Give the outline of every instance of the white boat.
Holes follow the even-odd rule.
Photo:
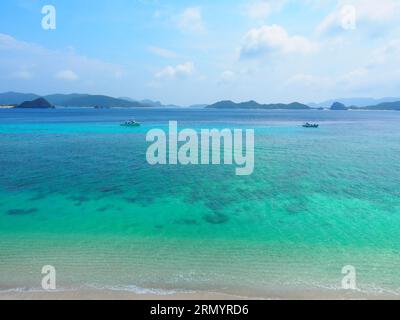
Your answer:
[[[140,125],[140,123],[134,120],[131,120],[127,121],[125,123],[121,124],[121,126],[128,127],[139,127]]]
[[[305,128],[318,128],[319,126],[319,124],[311,124],[307,122],[307,123],[302,126]]]

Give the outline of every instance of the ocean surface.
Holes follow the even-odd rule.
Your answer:
[[[226,293],[249,297],[263,297],[307,290],[324,290],[342,293],[342,267],[352,264],[356,269],[358,291],[366,293],[400,295],[400,112],[348,111],[294,111],[171,109],[98,110],[88,109],[58,109],[54,110],[0,110],[0,291],[41,289],[41,270],[44,265],[53,265],[57,272],[57,286],[58,290],[83,289],[105,289],[164,294],[199,291]],[[179,128],[255,129],[255,169],[251,176],[235,176],[235,165],[168,165],[150,166],[146,161],[146,132],[153,128],[167,129],[169,120],[177,120]],[[133,117],[143,124],[138,128],[123,128],[119,124]],[[320,129],[305,129],[300,126],[307,121],[320,123]]]

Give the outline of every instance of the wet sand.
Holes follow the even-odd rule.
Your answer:
[[[372,294],[355,291],[315,290],[284,292],[272,292],[267,296],[252,296],[250,297],[220,293],[206,292],[194,292],[170,294],[163,295],[157,294],[140,294],[132,292],[109,290],[72,290],[70,291],[56,291],[52,292],[40,291],[23,292],[19,291],[8,291],[0,292],[0,300],[353,300],[398,300],[399,296],[387,294]]]

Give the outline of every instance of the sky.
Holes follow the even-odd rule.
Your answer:
[[[184,105],[212,103],[221,100],[247,101],[255,100],[261,103],[290,102],[315,102],[333,98],[356,97],[400,97],[400,0],[190,0],[44,0],[0,0],[0,92],[13,91],[34,93],[42,95],[56,93],[84,93],[157,100],[164,103]],[[46,4],[55,8],[55,29],[43,28],[43,20],[49,26],[48,11],[41,12]]]

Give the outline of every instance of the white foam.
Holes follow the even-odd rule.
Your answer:
[[[63,289],[50,290],[46,290],[39,288],[30,288],[22,287],[18,287],[16,288],[4,289],[0,289],[0,293],[38,293],[57,292],[64,292],[69,290]]]
[[[97,290],[106,290],[117,291],[130,292],[141,295],[158,295],[162,296],[171,295],[182,293],[186,294],[189,293],[194,293],[194,291],[185,290],[177,289],[171,289],[151,288],[147,288],[141,287],[134,285],[112,286],[105,286],[92,285],[88,286],[90,287]]]

